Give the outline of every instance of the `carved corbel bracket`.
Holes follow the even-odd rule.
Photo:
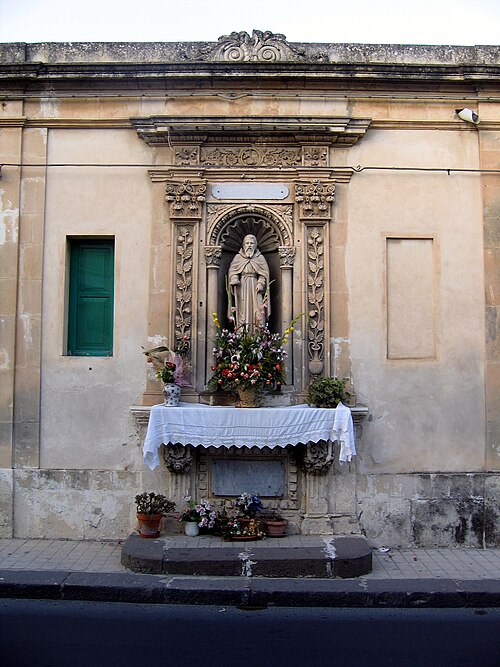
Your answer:
[[[194,182],[190,180],[184,180],[181,182],[167,182],[165,198],[170,206],[170,217],[174,219],[201,219],[203,208],[206,196],[206,181]]]
[[[190,445],[173,444],[169,444],[164,447],[164,459],[166,463],[166,466],[169,471],[175,474],[185,473],[190,471],[192,463],[192,454]]]
[[[308,443],[305,449],[304,466],[307,472],[311,474],[324,474],[328,472],[332,465],[334,460],[333,449],[333,442],[322,440],[317,443]]]

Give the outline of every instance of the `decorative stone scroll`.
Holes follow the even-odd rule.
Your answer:
[[[200,161],[202,166],[208,167],[213,166],[238,167],[289,167],[300,166],[302,163],[302,153],[300,148],[295,148],[279,147],[271,148],[251,146],[247,146],[237,147],[202,147]]]
[[[184,181],[167,183],[165,199],[170,205],[170,214],[172,218],[201,218],[202,214],[202,207],[205,201],[206,191],[206,182],[192,183],[189,179]]]
[[[324,270],[324,247],[323,228],[319,226],[307,228],[307,286],[308,314],[307,327],[308,331],[307,340],[307,345],[309,361],[308,366],[310,373],[315,376],[320,375],[323,369],[325,324],[324,309],[324,283],[325,279]]]
[[[322,218],[324,219],[331,218],[331,203],[335,201],[335,184],[328,182],[318,180],[314,180],[309,183],[296,183],[296,200],[299,204],[300,218]]]
[[[205,55],[200,56],[201,60],[232,62],[261,61],[259,62],[300,61],[305,59],[304,53],[293,47],[286,40],[285,34],[275,34],[270,31],[253,30],[251,37],[246,31],[236,32],[219,37],[218,44]]]
[[[322,440],[317,443],[309,442],[305,448],[304,462],[304,466],[307,471],[312,474],[324,474],[328,472],[332,465],[334,460],[333,449],[333,442]]]
[[[164,452],[164,458],[167,469],[171,472],[176,474],[189,472],[192,465],[192,454],[190,445],[173,444],[165,445]]]

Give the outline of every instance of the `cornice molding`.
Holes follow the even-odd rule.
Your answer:
[[[153,116],[147,118],[131,118],[130,122],[142,139],[150,145],[158,146],[185,143],[221,143],[236,142],[253,143],[251,142],[310,144],[342,144],[343,147],[355,144],[366,132],[372,120],[364,118],[337,117],[286,117],[282,116],[264,117],[209,116],[205,117]]]

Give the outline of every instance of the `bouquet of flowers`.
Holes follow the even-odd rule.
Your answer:
[[[244,492],[235,500],[235,506],[239,517],[254,518],[263,508],[261,500],[258,495]]]
[[[293,330],[293,326],[288,327],[283,334],[271,333],[267,324],[241,325],[230,330],[221,328],[217,315],[213,312],[213,321],[216,328],[215,346],[213,350],[215,362],[212,368],[213,374],[208,383],[208,387],[213,390],[218,388],[228,391],[234,391],[240,388],[254,388],[265,391],[277,390],[284,383],[285,377],[284,362],[287,355],[284,348],[288,340],[288,336]]]
[[[142,353],[146,355],[147,361],[153,367],[156,379],[160,380],[166,384],[174,383],[178,385],[183,385],[183,375],[188,371],[187,358],[187,351],[188,345],[187,341],[183,339],[174,351],[165,346],[160,346],[146,350]]]
[[[185,503],[178,521],[192,522],[196,522],[200,528],[214,528],[216,517],[216,513],[213,509],[209,501],[203,499],[198,503],[189,496],[184,499],[184,503]]]

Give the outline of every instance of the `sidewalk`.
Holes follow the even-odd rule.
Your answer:
[[[0,539],[0,597],[95,600],[138,602],[261,606],[426,607],[500,607],[500,549],[401,549],[384,552],[373,548],[373,569],[371,573],[352,579],[312,579],[307,577],[283,579],[246,576],[234,577],[139,574],[128,571],[121,563],[123,542]],[[228,545],[217,538],[188,538],[176,536],[163,538],[163,542],[170,547],[212,549]],[[293,536],[272,541],[276,549],[308,545],[321,537]],[[253,546],[244,547],[252,555]],[[242,549],[242,544],[233,544],[234,548]]]

